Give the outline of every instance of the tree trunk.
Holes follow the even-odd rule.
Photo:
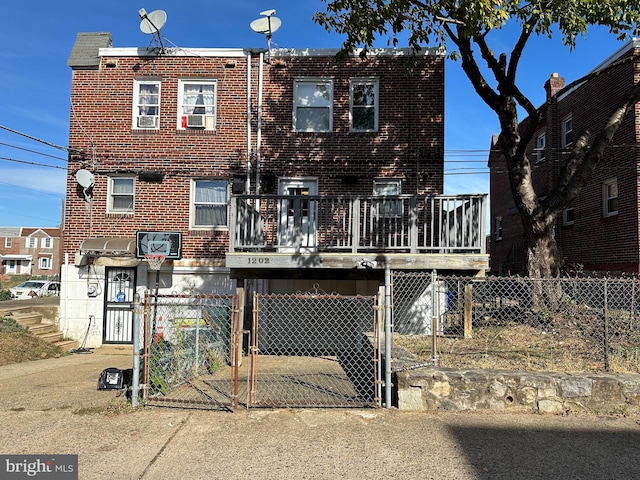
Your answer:
[[[536,278],[552,278],[559,277],[562,261],[555,237],[554,222],[539,225],[543,222],[538,222],[534,220],[530,221],[523,221],[525,234],[526,254],[526,266],[528,276]]]

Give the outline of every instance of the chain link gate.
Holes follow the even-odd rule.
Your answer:
[[[316,286],[314,291],[292,294],[253,294],[253,322],[250,345],[250,370],[247,378],[248,407],[374,407],[380,405],[380,366],[379,303],[376,296],[347,296],[319,291]]]
[[[146,404],[187,408],[216,409],[230,409],[237,406],[237,369],[240,362],[238,352],[238,324],[239,318],[237,296],[213,295],[153,295],[147,292],[144,303],[144,342],[143,381],[146,386],[143,397]]]

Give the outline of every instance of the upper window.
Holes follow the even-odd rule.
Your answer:
[[[293,117],[294,130],[300,132],[332,132],[333,104],[333,81],[330,79],[315,79],[305,78],[303,79],[296,79],[294,85],[294,108]]]
[[[374,206],[373,213],[374,216],[388,218],[395,218],[402,217],[403,209],[402,199],[380,199],[378,200],[374,200],[373,205]],[[401,195],[401,180],[395,179],[375,179],[373,186],[373,194],[376,196],[396,196]]]
[[[546,139],[546,135],[543,133],[537,136],[536,141],[535,153],[536,159],[536,163],[539,163],[545,160]]]
[[[574,207],[568,207],[563,210],[563,225],[573,225],[575,220],[575,211]]]
[[[26,248],[37,248],[38,241],[37,240],[39,239],[32,237],[27,237],[26,240]]]
[[[572,115],[569,115],[562,120],[561,127],[561,147],[567,147],[571,145],[573,141],[572,136],[572,132],[573,128],[572,123]]]
[[[503,236],[503,232],[502,217],[498,215],[495,219],[495,240],[497,241],[502,240]]]
[[[41,242],[41,246],[42,248],[51,249],[53,246],[53,239],[49,237],[44,237],[46,238],[42,238]]]
[[[378,79],[352,79],[350,82],[350,126],[352,131],[365,132],[374,132],[378,130]]]
[[[5,248],[10,248],[12,245],[12,237],[5,237]]]
[[[227,180],[211,179],[199,179],[193,181],[192,188],[192,226],[197,228],[200,227],[227,227],[229,187]]]
[[[134,209],[134,177],[111,177],[109,183],[109,197],[108,212],[132,212]]]
[[[161,82],[158,80],[135,80],[134,85],[133,124],[133,129],[159,129],[160,90]]]
[[[603,182],[603,216],[607,217],[609,216],[618,215],[618,192],[617,179],[614,178]]]
[[[181,80],[179,83],[179,128],[193,128],[211,130],[215,129],[216,111],[216,93],[217,86],[216,81],[210,80]]]

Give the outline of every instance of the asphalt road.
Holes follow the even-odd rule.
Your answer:
[[[96,391],[97,377],[104,367],[131,367],[131,356],[95,353],[0,367],[0,454],[78,454],[80,479],[370,479],[640,479],[640,419],[586,416],[564,417],[528,414],[400,412],[396,410],[322,409],[290,409],[244,410],[232,413],[145,407],[137,412],[108,416],[99,412],[116,397],[113,391]]]

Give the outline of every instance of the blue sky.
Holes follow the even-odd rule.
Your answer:
[[[149,12],[158,9],[166,10],[168,20],[161,33],[169,43],[181,47],[265,47],[264,37],[251,31],[249,24],[264,10],[274,8],[283,25],[273,36],[272,46],[287,48],[338,48],[342,37],[329,34],[310,19],[313,13],[326,5],[319,0],[292,1],[286,0],[220,2],[209,0],[156,0],[150,3],[115,0],[108,2],[69,0],[62,2],[34,0],[30,2],[5,2],[0,17],[0,62],[0,142],[0,226],[26,226],[55,227],[61,223],[66,177],[66,152],[54,146],[66,146],[68,141],[70,70],[66,62],[78,32],[112,32],[115,47],[147,47],[151,38],[140,31],[138,9],[144,8]],[[495,114],[479,100],[461,69],[458,62],[446,61],[445,152],[445,193],[490,193],[486,163],[491,136],[499,132]],[[525,50],[518,79],[524,91],[536,105],[544,101],[544,83],[551,73],[557,72],[569,82],[585,74],[623,45],[605,31],[594,29],[572,52],[557,39],[536,38]],[[496,52],[510,49],[513,33],[507,30],[490,37]],[[378,46],[386,46],[385,39]]]

